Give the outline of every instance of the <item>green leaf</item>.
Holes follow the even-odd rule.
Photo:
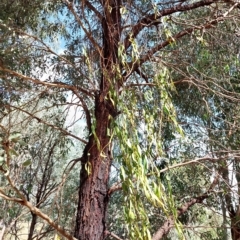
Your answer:
[[[27,144],[25,141],[21,140],[19,140],[18,143],[22,146],[26,146]]]
[[[134,220],[135,219],[135,215],[134,212],[130,210],[128,215],[131,220]]]
[[[15,156],[13,155],[17,156],[20,155],[12,148],[10,150],[9,148],[9,153],[11,156]]]
[[[23,162],[22,166],[26,167],[30,165],[31,165],[32,161],[30,159],[26,160],[25,162]]]
[[[125,171],[123,167],[121,165],[120,170],[121,172],[120,177],[121,177],[123,181],[125,181],[126,177]]]
[[[9,141],[16,143],[21,137],[23,135],[20,133],[14,133],[9,136]]]

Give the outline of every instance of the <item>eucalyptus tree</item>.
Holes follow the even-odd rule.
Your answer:
[[[40,125],[36,119],[29,118],[28,114],[23,111],[31,109],[35,116],[41,116],[42,109],[48,109],[48,113],[44,113],[46,119],[56,126],[61,126],[65,124],[65,115],[62,113],[66,110],[58,106],[52,108],[51,100],[61,105],[62,99],[60,94],[60,98],[45,97],[32,102],[33,96],[28,92],[22,99],[18,100],[18,105],[22,106],[19,111],[16,103],[14,108],[7,107],[17,101],[15,97],[4,104],[5,109],[1,114],[1,171],[5,174],[1,176],[1,193],[5,192],[10,197],[15,196],[14,191],[20,191],[28,201],[31,201],[35,206],[51,213],[52,217],[56,220],[62,223],[66,216],[62,216],[61,204],[62,187],[64,181],[67,188],[70,186],[62,177],[63,168],[66,166],[66,156],[69,152],[71,144],[70,139],[66,138],[61,132],[54,132],[44,125]],[[37,237],[38,239],[49,238],[54,233],[52,228],[41,221],[34,212],[26,212],[22,205],[13,205],[9,199],[3,198],[0,202],[2,207],[1,218],[6,228],[4,234],[5,238],[16,237],[28,230],[28,239],[33,239]],[[68,198],[71,197],[73,188],[68,190]],[[66,168],[65,174],[69,175]],[[66,226],[68,220],[64,220]],[[27,227],[29,222],[29,230]]]
[[[51,96],[54,100],[59,92],[66,92],[68,97],[72,95],[75,100],[71,102],[65,101],[62,106],[74,105],[82,110],[76,112],[76,120],[85,121],[86,133],[72,134],[70,127],[49,122],[44,114],[39,115],[34,108],[25,109],[21,102],[6,101],[5,106],[10,111],[18,110],[52,130],[60,132],[84,144],[83,154],[79,149],[80,173],[80,183],[75,228],[74,233],[67,231],[31,203],[22,190],[15,186],[16,197],[8,196],[7,192],[1,191],[2,197],[28,207],[31,212],[42,218],[68,239],[103,239],[108,236],[120,238],[107,229],[107,213],[109,201],[114,192],[120,191],[124,201],[123,211],[125,228],[129,239],[152,239],[161,239],[175,226],[181,238],[185,238],[178,218],[188,211],[190,207],[207,199],[214,190],[219,180],[218,173],[212,182],[194,192],[197,196],[192,196],[186,201],[183,194],[180,202],[172,195],[171,176],[164,181],[161,174],[175,168],[185,166],[191,162],[182,163],[180,157],[177,164],[166,166],[161,158],[167,155],[168,137],[183,136],[182,126],[178,122],[178,113],[183,114],[181,101],[174,102],[172,96],[176,90],[174,86],[187,87],[180,99],[190,99],[196,92],[192,85],[197,87],[199,96],[197,103],[203,117],[206,109],[212,101],[206,102],[205,91],[222,100],[232,98],[229,94],[234,94],[234,100],[238,102],[239,96],[235,89],[228,89],[227,79],[223,76],[216,78],[212,76],[216,64],[224,68],[223,59],[216,60],[222,45],[216,36],[222,29],[224,23],[231,22],[231,27],[225,28],[233,40],[238,29],[239,1],[218,1],[210,0],[188,1],[123,1],[119,0],[99,1],[42,1],[34,6],[42,10],[34,15],[34,24],[27,20],[26,28],[22,29],[18,26],[8,26],[8,23],[1,23],[4,33],[5,44],[2,48],[4,52],[0,67],[2,83],[16,86],[13,90],[9,88],[9,94],[25,91],[35,92],[32,102],[38,97]],[[158,228],[152,228],[148,212],[150,205],[158,209],[162,220]],[[119,171],[116,183],[110,186],[110,172],[113,163]],[[215,161],[219,155],[210,155],[198,161]],[[2,171],[6,173],[12,158],[6,158]],[[10,150],[8,145],[9,141],[3,141],[2,145],[6,155]],[[228,47],[234,50],[238,43],[233,41]],[[212,47],[209,51],[205,51],[201,46],[208,45]],[[237,55],[236,51],[228,51],[229,56]],[[208,44],[205,40],[206,36],[213,36]],[[17,36],[16,44],[11,44],[13,36]],[[16,54],[16,58],[9,54],[8,48]],[[201,61],[198,57],[206,58],[210,61]],[[159,160],[164,169],[159,170]],[[175,141],[176,145],[180,143],[179,137]],[[221,40],[228,40],[221,34]],[[47,107],[42,108],[42,112],[47,111]],[[22,7],[27,3],[20,1]],[[56,48],[59,43],[63,49]],[[13,61],[7,61],[9,55]],[[27,64],[21,69],[21,63]],[[59,104],[56,99],[53,105]],[[209,55],[215,56],[214,61]],[[201,63],[208,63],[202,67]]]
[[[198,45],[189,43],[188,46],[181,44],[181,48],[178,49],[178,59],[170,60],[174,65],[174,68],[179,68],[184,74],[184,84],[179,84],[179,76],[175,75],[177,93],[175,100],[179,110],[180,121],[184,122],[185,130],[195,135],[197,127],[204,136],[201,153],[217,158],[205,164],[205,172],[217,171],[221,176],[218,187],[219,195],[214,201],[208,203],[208,207],[212,204],[216,210],[223,211],[223,224],[226,228],[231,227],[232,240],[239,238],[239,227],[237,223],[239,203],[238,196],[239,180],[238,161],[239,151],[237,138],[239,129],[238,120],[238,92],[239,50],[238,28],[233,21],[225,21],[220,24],[221,27],[216,31],[212,29],[207,31],[202,32],[202,35],[197,35],[195,40],[200,42]],[[192,90],[189,92],[189,84],[192,84]],[[195,126],[191,131],[191,121]],[[217,45],[215,43],[216,39],[220,39]],[[187,98],[181,98],[182,94]],[[187,17],[191,19],[191,14]],[[191,101],[195,101],[193,105]]]

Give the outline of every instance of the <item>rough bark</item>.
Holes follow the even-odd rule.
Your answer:
[[[103,104],[99,104],[96,110],[98,118],[97,125],[101,127],[96,129],[99,130],[96,132],[102,149],[100,150],[98,145],[96,143],[96,138],[95,140],[92,134],[89,143],[86,147],[84,153],[84,160],[82,164],[80,176],[79,202],[78,205],[76,225],[75,233],[75,237],[78,239],[90,240],[99,239],[99,240],[104,238],[105,224],[105,216],[107,208],[108,198],[107,192],[108,190],[108,184],[110,163],[109,146],[109,139],[105,133],[107,130],[108,122],[107,118],[108,114]]]
[[[118,92],[119,84],[116,68],[119,67],[117,57],[118,45],[120,33],[120,12],[121,2],[119,1],[106,1],[102,3],[104,6],[104,17],[102,20],[102,26],[103,32],[102,36],[103,42],[103,54],[101,62],[102,72],[100,90],[95,97],[95,112],[93,117],[95,120],[96,125],[89,139],[89,141],[84,150],[83,158],[80,175],[80,179],[79,198],[75,231],[74,235],[77,239],[86,240],[100,240],[105,238],[106,228],[106,217],[108,201],[108,186],[111,161],[111,155],[110,138],[107,130],[111,128],[111,121],[117,116],[116,105],[114,107],[109,97],[110,88]]]

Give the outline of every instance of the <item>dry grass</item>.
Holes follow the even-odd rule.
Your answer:
[[[26,222],[20,222],[22,223],[18,223],[17,228],[17,234],[15,235],[11,233],[6,234],[3,240],[26,240],[28,239],[28,235],[30,226],[30,223]],[[38,231],[40,232],[43,226],[43,224],[42,223],[37,223],[35,230],[36,228],[35,235],[37,230]],[[44,238],[42,239],[51,240],[48,238]],[[51,239],[53,239],[52,237]]]

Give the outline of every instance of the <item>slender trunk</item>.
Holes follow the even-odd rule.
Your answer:
[[[222,225],[223,233],[222,240],[228,240],[228,233],[227,231],[228,227],[229,223],[228,225],[227,215],[227,211],[225,202],[224,197],[223,195],[220,195],[221,205],[223,220]]]
[[[240,215],[236,214],[235,215],[234,217],[231,217],[231,232],[232,240],[239,240],[240,238],[240,223],[239,218],[240,220]]]
[[[0,222],[0,240],[3,240],[4,235],[6,227],[4,222],[2,219]]]
[[[227,208],[230,219],[231,225],[231,234],[232,240],[239,240],[240,238],[240,211],[239,206],[237,210],[234,209],[234,200],[232,199],[231,190],[230,188],[225,195],[226,208]],[[222,173],[222,178],[223,176],[224,182],[228,185],[226,186],[231,188],[231,184],[229,180],[229,171],[228,166],[229,164],[227,160],[225,159],[226,160],[222,160],[220,169]]]
[[[31,220],[30,228],[28,236],[28,240],[32,240],[33,238],[33,237],[35,226],[37,222],[37,215],[33,213],[31,213],[32,217],[32,222]]]
[[[240,205],[237,206],[237,211],[236,209],[235,214],[232,218],[231,216],[231,229],[232,239],[235,240],[239,240],[240,238]],[[234,158],[234,162],[235,176],[237,181],[238,187],[238,197],[240,193],[240,186],[239,188],[240,180],[240,175],[239,170],[240,172],[239,163],[239,158],[237,157]],[[240,196],[238,199],[238,204],[240,203]]]

